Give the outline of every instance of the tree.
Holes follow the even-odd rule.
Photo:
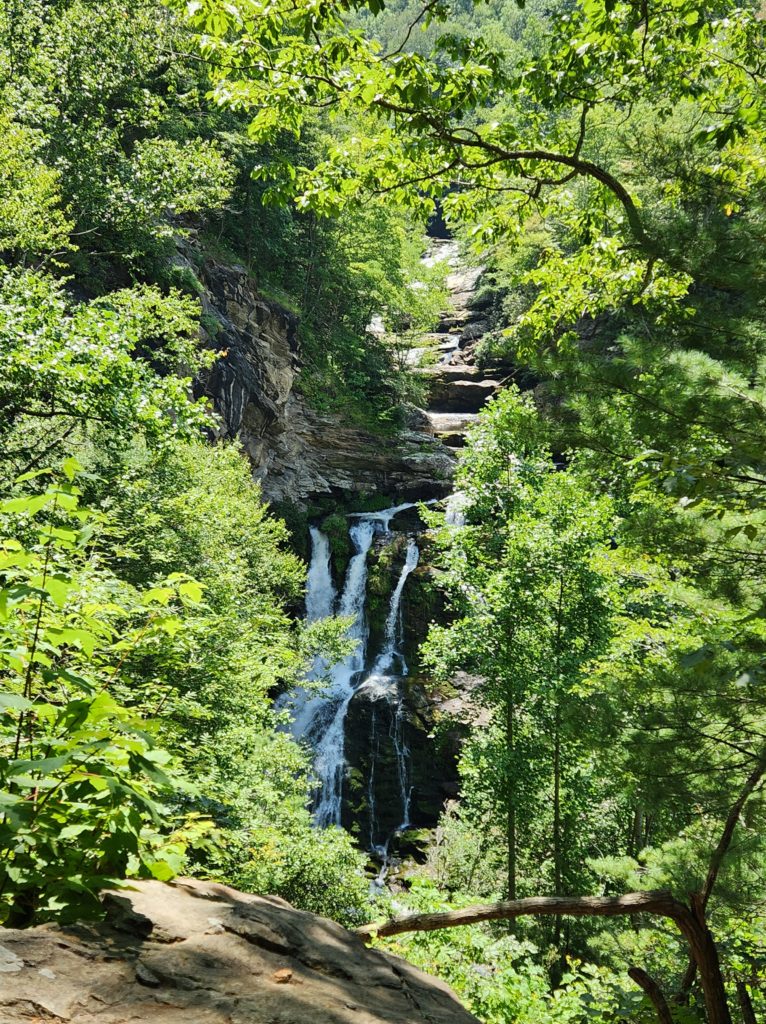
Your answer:
[[[98,892],[130,875],[168,879],[184,865],[187,844],[201,839],[207,827],[198,816],[176,816],[177,832],[168,827],[169,808],[162,802],[186,785],[171,755],[155,743],[156,728],[146,711],[119,698],[124,666],[133,650],[182,628],[183,608],[200,602],[200,586],[181,574],[142,592],[125,592],[94,551],[101,519],[81,506],[75,477],[80,467],[71,459],[64,466],[65,475],[35,494],[6,499],[0,506],[4,534],[0,549],[0,654],[3,675],[0,768],[3,816],[0,822],[0,917],[12,927],[55,916],[70,919],[99,911]]]
[[[726,2],[703,11],[690,0],[676,0],[657,8],[627,1],[603,5],[593,0],[554,11],[550,46],[533,62],[514,62],[480,38],[447,31],[434,42],[433,52],[425,57],[407,45],[416,26],[450,21],[454,7],[448,2],[414,5],[412,21],[399,45],[385,53],[373,34],[352,28],[352,11],[381,12],[385,6],[376,0],[326,4],[319,12],[309,4],[221,4],[214,0],[200,0],[185,6],[190,23],[198,30],[203,54],[212,64],[219,100],[256,109],[253,131],[265,138],[278,128],[298,131],[312,105],[327,105],[338,115],[360,108],[369,111],[371,137],[354,150],[339,145],[328,162],[304,180],[306,201],[331,203],[360,191],[387,192],[411,202],[416,192],[441,195],[459,184],[447,207],[461,216],[478,208],[499,219],[555,202],[576,178],[593,184],[593,201],[607,204],[601,219],[626,235],[649,259],[665,258],[640,211],[640,205],[607,160],[596,161],[589,152],[594,109],[607,106],[619,111],[660,99],[662,116],[670,117],[673,105],[693,99],[721,119],[700,134],[699,145],[712,139],[723,148],[745,135],[758,139],[762,81],[758,69],[760,42],[754,8],[741,10]],[[732,151],[723,155],[724,166],[745,174],[759,174],[757,156]],[[609,213],[612,203],[624,221],[623,230]],[[506,192],[498,209],[496,192]]]
[[[444,913],[415,915],[360,927],[356,932],[365,938],[399,934],[405,931],[438,929],[483,921],[514,918],[526,915],[614,916],[644,914],[658,915],[672,920],[688,943],[691,956],[700,974],[708,1021],[712,1024],[730,1024],[731,1017],[717,949],[706,920],[705,910],[723,860],[729,849],[738,818],[749,797],[761,783],[766,769],[766,756],[762,756],[758,766],[746,780],[728,814],[719,840],[711,856],[705,883],[699,892],[691,894],[688,906],[668,892],[636,892],[614,897],[538,897],[463,909]],[[652,981],[642,971],[642,981],[652,987]],[[655,1002],[663,1003],[655,990]]]
[[[469,802],[484,803],[478,794],[484,789],[502,808],[506,832],[508,897],[515,899],[517,883],[517,817],[523,815],[526,861],[551,858],[551,878],[545,881],[558,896],[571,885],[578,872],[572,846],[578,828],[572,827],[577,808],[575,763],[584,756],[583,723],[594,714],[594,705],[582,697],[588,666],[604,652],[612,635],[616,596],[605,548],[614,525],[610,503],[587,494],[574,471],[558,471],[536,428],[533,403],[510,387],[492,403],[471,436],[455,482],[464,496],[466,526],[446,530],[447,558],[446,588],[450,597],[452,622],[431,628],[427,650],[430,661],[445,678],[457,668],[477,672],[484,678],[479,697],[494,717],[489,743],[482,743],[483,769],[464,778]],[[532,854],[528,837],[547,793],[552,810],[549,842]],[[559,944],[559,921],[553,943]]]
[[[0,277],[0,355],[4,368],[0,394],[0,432],[5,442],[6,481],[66,452],[73,438],[100,427],[111,446],[125,445],[137,429],[158,445],[167,437],[192,434],[209,420],[203,403],[189,402],[189,377],[181,375],[182,368],[200,366],[204,359],[197,349],[197,325],[194,304],[176,292],[166,296],[151,287],[122,290],[90,303],[73,304],[61,285],[48,275],[32,271],[6,272]]]
[[[504,249],[543,227],[537,265],[520,281],[534,287],[534,300],[509,328],[511,353],[567,390],[566,408],[600,415],[605,401],[631,402],[644,420],[658,412],[657,427],[672,427],[645,440],[646,465],[678,496],[694,502],[711,493],[737,503],[756,496],[762,486],[758,357],[763,314],[754,284],[761,279],[764,94],[762,21],[759,4],[715,3],[702,9],[691,0],[662,4],[591,0],[554,7],[544,25],[551,39],[543,45],[532,29],[528,40],[483,38],[481,22],[466,23],[458,4],[414,3],[401,39],[385,48],[375,39],[375,17],[367,17],[361,30],[354,19],[383,12],[380,2],[330,3],[317,12],[310,4],[226,4],[203,0],[186,6],[221,102],[255,110],[254,133],[264,139],[287,127],[298,133],[315,104],[342,123],[352,110],[366,112],[352,145],[343,136],[323,165],[290,169],[299,204],[329,211],[375,194],[428,211],[438,196],[452,222],[485,247]],[[676,409],[652,371],[669,359],[686,398],[705,393],[712,410]],[[639,329],[626,338],[613,330],[626,317]],[[722,368],[709,360],[728,348],[737,356]],[[414,41],[423,25],[433,48],[423,53]],[[616,447],[622,460],[636,457],[627,438]],[[598,421],[585,414],[584,431]],[[679,351],[695,351],[694,364]],[[432,26],[446,28],[435,40]]]

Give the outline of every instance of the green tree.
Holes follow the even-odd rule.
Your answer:
[[[204,822],[177,817],[178,831],[173,835],[164,800],[186,786],[171,755],[155,743],[156,727],[145,710],[130,706],[119,698],[125,661],[134,649],[181,629],[184,606],[195,605],[202,595],[199,586],[180,574],[147,591],[126,591],[109,572],[98,549],[101,519],[81,506],[75,476],[78,466],[71,460],[64,465],[66,476],[34,494],[6,499],[0,507],[3,524],[0,570],[0,655],[2,662],[0,769],[3,814],[0,826],[0,913],[5,924],[20,925],[51,917],[71,918],[98,910],[98,891],[132,875],[169,879],[185,862],[186,845],[205,831]]]
[[[558,472],[545,446],[523,435],[524,426],[535,418],[532,404],[510,388],[492,404],[471,438],[456,480],[466,500],[466,525],[449,531],[447,586],[455,619],[447,625],[431,627],[429,655],[444,675],[456,668],[475,670],[485,678],[480,695],[494,716],[493,738],[482,746],[486,771],[472,772],[467,779],[469,802],[474,785],[486,790],[503,808],[506,825],[508,899],[515,899],[517,887],[518,819],[521,815],[521,834],[529,838],[539,803],[548,791],[552,813],[549,839],[541,849],[524,851],[527,871],[534,856],[550,857],[550,879],[542,879],[557,895],[583,884],[575,868],[583,852],[574,845],[578,812],[576,765],[588,751],[582,742],[583,725],[597,710],[581,693],[589,664],[606,650],[612,631],[616,597],[605,546],[614,522],[608,501],[590,496],[573,472]],[[536,885],[527,873],[524,886]]]
[[[6,271],[0,278],[0,354],[3,370],[0,388],[0,434],[3,438],[6,481],[66,452],[74,439],[100,426],[105,443],[118,447],[126,444],[137,429],[157,445],[169,437],[192,434],[208,421],[203,404],[190,402],[188,370],[203,360],[196,347],[197,327],[195,305],[175,292],[165,296],[152,287],[123,290],[89,303],[73,303],[60,284],[48,275],[33,271]]]

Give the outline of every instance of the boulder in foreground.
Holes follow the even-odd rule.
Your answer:
[[[101,923],[66,927],[47,925],[25,930],[0,929],[0,1018],[4,1024],[53,1024],[62,1020],[74,1024],[406,1024],[478,1024],[447,986],[394,956],[366,948],[360,939],[334,922],[295,909],[278,898],[248,895],[219,884],[181,879],[174,883],[136,882],[132,889],[106,895],[107,919]]]

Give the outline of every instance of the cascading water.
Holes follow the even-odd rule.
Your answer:
[[[312,556],[307,579],[306,602],[306,620],[311,622],[328,617],[333,613],[336,596],[331,570],[331,550],[329,540],[317,527],[310,527]]]
[[[365,663],[367,630],[364,612],[367,571],[367,557],[376,529],[374,522],[362,519],[351,527],[350,535],[355,551],[347,570],[345,582],[338,609],[338,615],[354,618],[347,635],[357,643],[352,653],[328,670],[329,683],[328,688],[318,695],[302,689],[293,696],[293,732],[297,739],[305,739],[314,749],[314,769],[321,786],[315,808],[315,821],[321,826],[340,823],[345,742],[344,725],[349,703],[354,693],[355,678],[363,671]],[[321,606],[328,607],[329,541],[318,529],[312,527],[312,555],[307,584],[307,613]],[[323,674],[321,666],[313,671],[314,679]],[[319,593],[312,590],[312,585],[319,589]]]
[[[461,526],[465,525],[465,512],[469,502],[468,495],[461,491],[454,491],[445,501],[445,525],[450,526]]]
[[[401,807],[401,818],[395,832],[402,831],[410,826],[411,788],[409,766],[409,751],[404,739],[403,727],[404,705],[401,683],[408,670],[400,649],[402,640],[401,600],[407,578],[418,564],[419,550],[414,540],[409,538],[405,561],[395,588],[391,596],[385,627],[383,648],[376,659],[371,672],[358,688],[372,703],[384,698],[393,708],[388,735],[394,752]],[[373,705],[371,716],[371,769],[368,787],[368,808],[370,827],[370,846],[383,852],[375,841],[378,824],[376,810],[374,770],[379,758],[380,746],[376,709]]]
[[[364,670],[370,663],[367,650],[369,632],[365,612],[368,553],[376,535],[388,534],[393,517],[404,510],[415,507],[415,503],[405,503],[380,512],[353,514],[349,533],[355,550],[348,567],[339,601],[332,583],[330,545],[326,536],[316,527],[311,528],[311,560],[308,574],[306,604],[309,622],[335,613],[354,618],[347,636],[357,641],[354,651],[339,664],[330,667],[319,663],[309,676],[314,679],[327,678],[328,686],[319,694],[308,688],[300,688],[291,695],[292,731],[295,736],[306,741],[314,750],[314,769],[320,785],[313,810],[317,826],[340,824],[346,763],[346,720],[352,697],[364,688],[364,695],[374,702],[384,696],[391,709],[391,724],[386,732],[395,755],[396,771],[401,804],[400,831],[409,825],[411,798],[408,751],[403,732],[404,710],[400,683],[408,671],[401,650],[402,631],[401,610],[402,597],[407,578],[417,565],[419,554],[415,540],[408,540],[405,561],[390,599],[382,645],[365,677]],[[368,782],[368,812],[370,816],[370,847],[376,848],[375,770],[376,760],[373,755]],[[376,715],[373,709],[370,731],[371,744],[377,744],[382,737],[376,734]]]

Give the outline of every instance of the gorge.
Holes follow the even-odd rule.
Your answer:
[[[0,8],[0,1019],[22,1024],[381,1024],[752,1024],[766,1015],[766,465],[766,50],[766,0],[491,0],[12,0]]]
[[[316,665],[307,686],[280,698],[278,707],[289,710],[292,734],[311,748],[318,785],[313,810],[317,826],[343,825],[355,835],[359,845],[385,862],[389,851],[407,830],[434,827],[445,800],[456,793],[455,741],[437,751],[432,737],[435,708],[423,679],[410,677],[403,646],[415,652],[428,624],[405,623],[407,585],[421,558],[418,537],[425,530],[417,515],[417,502],[442,503],[450,493],[456,451],[478,412],[501,384],[508,367],[483,370],[475,362],[475,348],[489,328],[486,298],[476,302],[483,268],[466,267],[452,239],[426,238],[423,264],[445,264],[448,303],[430,332],[412,341],[406,357],[410,368],[424,380],[429,397],[425,409],[409,408],[405,426],[383,442],[331,415],[315,413],[294,389],[300,366],[299,327],[288,314],[250,294],[237,267],[214,267],[208,275],[207,310],[217,318],[227,349],[204,384],[221,413],[226,432],[241,436],[267,499],[308,509],[327,502],[344,519],[351,550],[346,563],[335,566],[330,538],[322,530],[322,517],[310,519],[305,613],[308,622],[336,614],[354,620],[347,635],[357,646],[339,665]],[[368,585],[371,558],[379,567],[373,610]],[[394,503],[373,513],[352,511],[360,501],[379,505],[387,499]]]

